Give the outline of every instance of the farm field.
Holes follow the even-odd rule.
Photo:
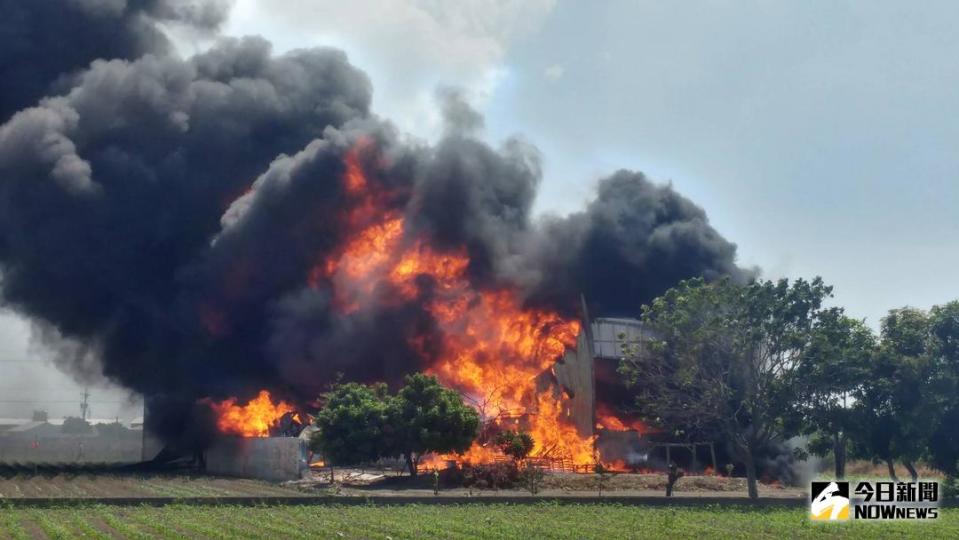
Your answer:
[[[694,538],[959,538],[959,512],[947,508],[934,523],[852,523],[839,525],[811,524],[801,509],[753,509],[732,507],[672,508],[635,507],[603,504],[589,505],[541,504],[536,505],[374,506],[321,506],[199,507],[180,505],[161,507],[130,507],[98,506],[40,509],[17,509],[0,506],[0,538],[25,539],[52,538],[273,538],[356,538],[387,539],[420,538],[534,538],[541,539]]]
[[[167,497],[181,498],[188,497],[210,497],[291,496],[304,495],[299,491],[272,483],[243,479],[169,474],[165,475],[113,475],[56,473],[49,475],[16,475],[5,478],[0,476],[0,506],[4,499],[39,498],[87,498],[110,497],[138,498]]]

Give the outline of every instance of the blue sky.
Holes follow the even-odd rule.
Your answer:
[[[546,174],[538,209],[565,212],[579,207],[597,176],[623,166],[640,170],[661,181],[668,181],[706,209],[715,227],[740,246],[740,263],[760,266],[769,278],[821,275],[836,287],[836,302],[874,325],[887,309],[907,304],[925,307],[959,297],[959,218],[954,211],[959,200],[959,62],[959,4],[923,2],[921,10],[906,3],[856,2],[749,3],[559,2],[538,31],[513,44],[504,60],[508,74],[485,108],[494,138],[519,130],[543,149]]]

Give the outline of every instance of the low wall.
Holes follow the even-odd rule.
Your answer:
[[[250,438],[231,437],[219,440],[205,453],[207,472],[219,475],[275,481],[282,481],[300,479],[308,471],[306,443],[298,438],[284,437]]]
[[[10,437],[0,437],[0,464],[9,463],[65,464],[70,463],[90,464],[95,463],[134,463],[140,461],[142,441],[139,433],[128,437],[66,436],[32,438]]]

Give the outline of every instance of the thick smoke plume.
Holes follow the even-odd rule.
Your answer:
[[[425,241],[437,251],[466,250],[469,280],[478,288],[516,290],[526,304],[575,315],[581,291],[597,314],[637,315],[639,306],[678,281],[693,276],[745,275],[735,264],[735,247],[710,226],[703,210],[668,187],[654,184],[639,172],[621,171],[599,182],[597,197],[580,213],[538,221],[530,213],[541,176],[538,150],[517,138],[494,149],[472,135],[483,120],[451,91],[440,92],[449,127],[435,146],[408,141],[386,121],[370,114],[370,81],[336,49],[304,49],[276,56],[262,38],[224,39],[207,52],[185,60],[174,56],[156,21],[172,19],[213,29],[223,16],[222,3],[163,0],[0,0],[5,16],[0,26],[0,74],[5,80],[0,111],[7,119],[0,129],[0,299],[42,326],[52,346],[65,346],[64,368],[78,370],[75,359],[95,355],[105,376],[139,393],[190,399],[233,396],[248,398],[263,387],[301,401],[312,398],[339,372],[352,379],[393,381],[422,366],[437,327],[420,297],[402,302],[383,300],[376,310],[351,313],[335,308],[334,279],[316,275],[316,267],[350,240],[344,217],[351,208],[344,179],[348,154],[355,152],[380,206],[403,215],[403,241]]]
[[[214,31],[226,17],[228,4],[222,0],[0,0],[0,78],[3,82],[3,89],[0,93],[0,121],[5,121],[16,111],[35,104],[38,99],[49,93],[68,90],[72,84],[71,77],[97,59],[135,59],[147,53],[168,55],[173,47],[157,25],[164,24],[183,24],[205,31]]]

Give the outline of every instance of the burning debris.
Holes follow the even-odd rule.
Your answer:
[[[166,441],[207,445],[210,431],[258,437],[270,433],[284,417],[304,410],[341,373],[345,380],[399,382],[405,374],[424,370],[462,393],[493,426],[522,426],[535,438],[534,456],[593,463],[593,432],[572,422],[571,396],[550,373],[581,333],[579,292],[603,313],[628,315],[681,278],[746,274],[735,265],[735,247],[711,228],[703,210],[668,187],[653,184],[642,174],[623,170],[599,182],[597,197],[580,213],[534,221],[530,211],[541,176],[537,149],[514,139],[495,149],[459,129],[455,120],[435,147],[409,143],[389,123],[370,114],[370,81],[338,51],[327,49],[298,50],[275,57],[263,39],[223,40],[208,51],[184,60],[170,53],[154,24],[167,13],[212,27],[216,10],[196,1],[190,17],[173,0],[157,1],[140,14],[125,13],[123,31],[136,37],[120,49],[84,47],[89,56],[38,72],[3,113],[0,145],[0,300],[31,318],[63,368],[82,376],[93,371],[152,399],[156,433]],[[24,17],[41,17],[49,2],[14,2]],[[488,460],[493,448],[480,442],[459,459]],[[631,425],[606,413],[599,423],[609,430]],[[0,50],[9,50],[18,33],[0,32]],[[462,116],[465,103],[443,108]],[[79,9],[77,17],[103,16]],[[198,413],[198,402],[215,414]]]
[[[614,431],[634,431],[641,434],[649,432],[649,429],[641,421],[634,419],[623,418],[624,415],[618,414],[607,404],[603,403],[598,403],[596,414],[597,429],[602,429]]]

